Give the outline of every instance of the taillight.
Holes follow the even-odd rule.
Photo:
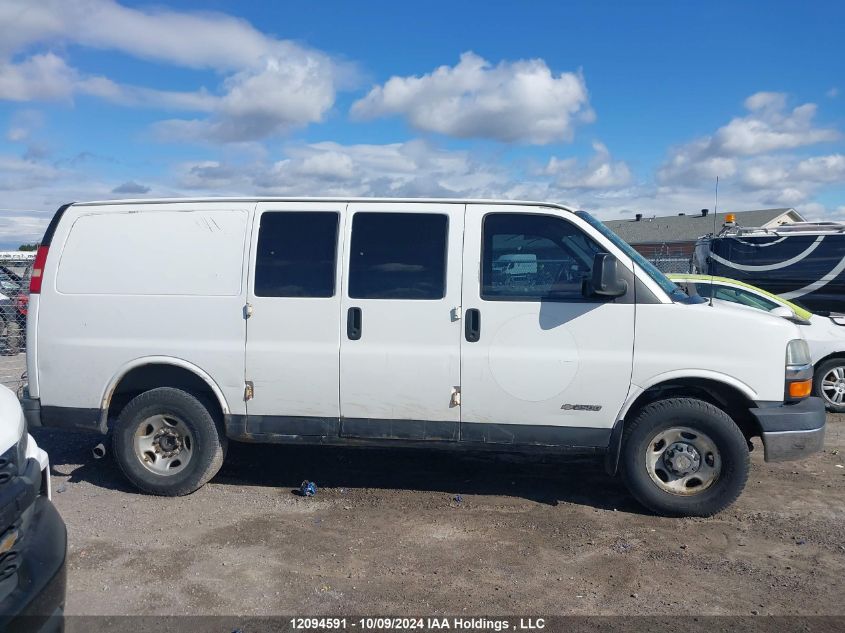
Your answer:
[[[44,269],[46,262],[48,251],[48,246],[41,246],[37,249],[30,280],[30,293],[40,294]]]

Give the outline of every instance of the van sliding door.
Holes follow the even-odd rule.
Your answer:
[[[348,208],[345,236],[346,251],[341,316],[341,355],[340,382],[341,436],[349,437],[421,440],[458,440],[459,421],[462,249],[464,204],[415,203],[351,203]]]
[[[339,412],[338,398],[340,329],[340,251],[345,203],[260,203],[257,207],[252,236],[249,280],[246,355],[246,379],[252,387],[252,397],[247,402],[247,420],[240,432],[249,435],[325,436],[338,434]]]

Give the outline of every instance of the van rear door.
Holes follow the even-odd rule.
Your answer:
[[[460,420],[459,396],[460,378],[460,316],[464,204],[398,203],[351,203],[348,208],[345,240],[346,250],[341,319],[341,374],[340,384],[341,434],[346,437],[424,440],[457,440]]]

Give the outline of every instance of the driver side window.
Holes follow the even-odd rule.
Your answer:
[[[601,251],[600,247],[579,229],[563,219],[555,216],[521,213],[493,213],[484,217],[481,286],[481,298],[486,300],[531,301],[582,301],[582,281],[591,277],[595,254]]]

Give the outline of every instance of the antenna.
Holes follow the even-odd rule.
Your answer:
[[[719,176],[716,177],[713,222],[714,226],[710,247],[712,251],[712,240],[716,238],[718,205],[718,198]],[[711,269],[711,277],[710,300],[710,307],[713,307],[713,297],[715,293],[714,288],[714,276],[711,263],[710,267]]]

